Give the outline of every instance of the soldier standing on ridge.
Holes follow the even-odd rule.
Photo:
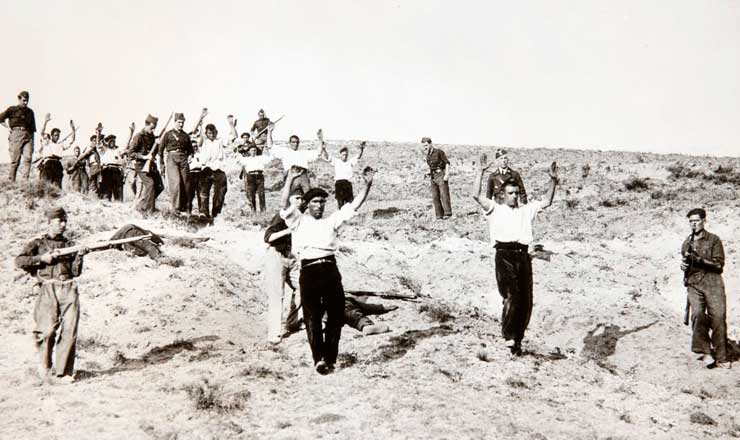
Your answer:
[[[172,213],[187,213],[188,197],[187,197],[190,192],[191,178],[190,180],[189,158],[193,153],[190,136],[183,129],[185,118],[183,113],[174,113],[174,123],[175,127],[165,133],[162,138],[159,149],[160,162],[163,161],[162,157],[167,151],[166,176],[168,182],[171,207]]]
[[[4,112],[0,113],[0,123],[10,130],[9,137],[9,156],[10,160],[9,177],[11,181],[15,181],[18,168],[23,158],[23,167],[21,173],[22,177],[26,179],[29,177],[34,146],[34,135],[36,131],[35,114],[28,106],[30,94],[26,91],[21,91],[18,95],[18,105],[8,107]]]
[[[731,368],[727,353],[726,296],[722,275],[725,259],[723,247],[720,238],[704,229],[707,212],[699,207],[688,212],[687,216],[691,229],[691,234],[682,244],[681,253],[684,258],[680,268],[685,274],[685,283],[691,310],[692,337],[691,346],[692,352],[700,354],[699,359],[706,361],[707,368],[716,368],[727,369]],[[711,329],[711,339],[709,334]]]
[[[136,210],[145,215],[154,212],[155,208],[156,199],[164,188],[162,178],[153,160],[155,151],[153,149],[155,142],[155,136],[154,132],[158,122],[158,118],[148,115],[145,121],[145,125],[140,132],[134,135],[126,152],[128,157],[134,161],[134,165],[141,187],[139,190],[139,196],[136,205]],[[144,164],[151,159],[152,161],[150,170],[144,170]]]
[[[506,151],[498,148],[495,153],[496,160],[499,161],[499,168],[494,171],[490,174],[487,182],[486,197],[499,203],[503,201],[502,187],[503,183],[510,179],[514,180],[520,187],[519,200],[520,204],[527,204],[527,194],[523,182],[519,173],[509,167],[509,159]]]
[[[528,252],[528,246],[533,240],[532,224],[540,210],[551,206],[558,180],[556,163],[553,162],[548,172],[550,177],[550,185],[543,201],[534,201],[521,207],[518,202],[519,196],[519,187],[517,182],[511,179],[503,183],[503,202],[498,203],[480,194],[483,175],[490,165],[481,160],[479,171],[475,179],[472,196],[485,211],[488,220],[492,244],[496,250],[495,263],[496,279],[499,292],[503,299],[503,306],[501,323],[503,336],[509,343],[509,347],[513,355],[522,355],[521,343],[530,319],[533,299],[532,292],[533,287],[531,257]]]
[[[73,245],[63,235],[66,229],[67,217],[65,210],[61,207],[47,210],[48,233],[30,241],[15,259],[15,265],[35,276],[39,282],[33,287],[37,296],[34,312],[34,327],[33,334],[40,361],[38,368],[39,376],[44,379],[53,374],[60,382],[72,382],[74,378],[74,367],[79,316],[79,297],[77,285],[74,278],[80,276],[83,265],[83,257],[88,251],[84,248],[76,254],[58,257],[53,251]],[[52,365],[52,354],[55,350],[55,357]]]
[[[258,118],[253,124],[251,129],[252,135],[252,140],[254,144],[259,146],[266,144],[267,140],[267,134],[266,129],[271,122],[269,118],[266,117],[263,109],[258,110]]]
[[[432,141],[428,136],[421,139],[421,143],[427,147],[426,156],[427,163],[430,169],[431,183],[431,189],[436,218],[439,219],[447,219],[452,216],[451,209],[451,201],[448,180],[450,163],[444,151],[433,146]]]

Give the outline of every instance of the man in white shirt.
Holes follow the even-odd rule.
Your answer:
[[[308,175],[308,162],[313,161],[322,155],[324,155],[325,145],[323,138],[322,130],[319,130],[317,134],[321,145],[319,149],[305,150],[298,150],[300,143],[299,136],[293,135],[289,138],[290,147],[273,146],[272,136],[268,135],[267,140],[267,146],[272,152],[273,157],[281,160],[286,174],[286,184],[287,182],[287,174],[291,168],[295,167],[299,173],[293,182],[293,186],[300,186],[305,193],[311,189],[310,181]]]
[[[345,297],[340,274],[336,264],[335,253],[338,247],[337,236],[339,230],[355,213],[365,201],[373,181],[374,172],[369,166],[363,174],[366,186],[356,199],[325,219],[324,214],[328,193],[320,188],[313,188],[303,195],[303,199],[307,206],[306,213],[301,212],[296,205],[288,205],[287,198],[283,200],[284,209],[281,214],[292,234],[292,249],[301,264],[299,283],[302,308],[308,338],[316,371],[322,375],[331,372],[337,359],[339,341],[344,320]],[[286,184],[291,186],[296,176],[295,169],[290,169]],[[322,331],[322,316],[327,313],[326,327]]]
[[[216,217],[222,210],[227,189],[227,178],[224,171],[226,150],[236,137],[236,132],[233,122],[233,117],[229,115],[229,121],[232,131],[231,138],[227,141],[217,137],[218,132],[214,124],[208,124],[205,128],[205,137],[201,136],[198,154],[198,160],[202,168],[200,179],[199,207],[200,213],[212,219]],[[211,195],[211,189],[213,189],[212,206],[209,210]]]
[[[472,196],[485,211],[489,224],[492,244],[496,250],[495,262],[496,278],[499,292],[503,299],[502,321],[502,333],[514,355],[522,355],[521,343],[531,315],[533,298],[532,293],[532,273],[531,258],[528,252],[528,246],[533,240],[532,224],[539,211],[551,206],[558,180],[556,162],[552,163],[548,173],[550,177],[550,185],[544,201],[533,201],[521,207],[518,202],[520,189],[517,181],[513,179],[508,180],[502,184],[503,201],[499,203],[480,194],[483,175],[490,166],[483,158],[474,184]]]
[[[352,184],[353,172],[353,168],[362,157],[366,143],[363,141],[360,145],[360,151],[357,157],[352,159],[348,159],[349,152],[346,146],[342,147],[339,151],[339,157],[330,156],[327,154],[321,157],[333,164],[335,169],[335,198],[340,209],[344,204],[353,202],[354,197]]]
[[[38,154],[40,158],[40,162],[38,166],[41,179],[61,189],[62,185],[64,170],[61,161],[64,152],[72,146],[76,138],[76,128],[73,121],[70,121],[71,133],[71,139],[60,140],[61,131],[57,128],[52,128],[50,137],[45,142],[46,136],[46,128],[48,123],[51,119],[51,115],[48,112],[45,117],[41,132],[42,140]]]
[[[272,132],[274,128],[274,124],[270,124],[267,128],[268,143],[264,148],[261,155],[257,154],[260,152],[259,147],[252,143],[247,144],[246,149],[246,156],[241,156],[237,158],[237,163],[242,166],[242,174],[244,177],[244,188],[247,195],[247,200],[253,213],[256,212],[256,202],[259,201],[259,211],[263,213],[266,207],[264,185],[264,174],[265,166],[274,159],[270,153],[270,147],[272,144]]]
[[[104,138],[99,150],[101,166],[102,168],[99,189],[99,194],[101,199],[105,199],[119,201],[123,201],[123,165],[124,161],[115,143],[116,139],[116,135],[109,135]]]

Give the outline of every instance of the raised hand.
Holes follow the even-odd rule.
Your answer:
[[[76,131],[76,128],[74,124],[74,121],[70,119],[69,124],[70,122],[70,126],[72,131]]]
[[[129,128],[132,134],[135,130],[135,124],[133,121],[130,126],[129,127]]]
[[[547,172],[551,179],[557,181],[559,180],[558,175],[558,169],[557,162],[553,161],[550,166]]]
[[[368,184],[372,183],[374,179],[374,175],[378,172],[370,166],[366,166],[363,170],[362,174],[364,181]]]
[[[321,129],[320,128],[317,132],[317,137],[323,144],[324,140],[323,135],[323,130]]]
[[[204,107],[202,110],[201,117],[205,117],[208,113],[208,109]]]
[[[46,113],[44,118],[45,122],[47,122],[51,120],[52,118],[50,113]]]
[[[230,126],[234,126],[235,122],[234,117],[233,115],[228,115],[227,118],[227,120]]]
[[[366,146],[366,141],[362,141],[360,144],[360,149],[363,150]]]

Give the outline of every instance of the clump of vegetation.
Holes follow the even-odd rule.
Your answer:
[[[600,204],[603,207],[611,208],[613,207],[626,206],[629,204],[628,201],[620,198],[616,198],[614,199],[606,199],[601,201]]]
[[[429,316],[432,321],[437,322],[443,323],[454,319],[454,317],[451,313],[449,307],[443,305],[423,304],[419,307],[419,311],[425,313]]]
[[[640,178],[636,176],[632,176],[627,180],[624,183],[625,188],[629,191],[635,191],[639,192],[644,191],[649,189],[649,184],[647,178]]]
[[[658,190],[651,192],[650,197],[654,200],[663,200],[670,201],[678,199],[678,193],[675,191],[669,191]]]
[[[251,397],[251,393],[247,390],[231,393],[225,393],[220,385],[209,382],[205,377],[201,381],[185,386],[184,389],[194,404],[197,410],[209,411],[213,411],[224,414],[245,409],[247,400]]]
[[[565,202],[567,208],[569,209],[573,209],[577,207],[579,203],[579,200],[573,199],[566,199]]]
[[[676,163],[667,167],[666,170],[669,171],[671,177],[675,180],[682,178],[692,178],[699,177],[703,175],[700,171],[694,170],[684,166],[678,163]]]
[[[581,169],[582,171],[582,178],[586,178],[589,176],[591,168],[589,163],[587,163],[583,165]]]

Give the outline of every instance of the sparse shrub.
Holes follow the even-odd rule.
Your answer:
[[[573,199],[566,199],[565,202],[567,208],[569,209],[573,209],[577,207],[579,203],[579,200]]]
[[[681,164],[677,163],[667,167],[666,170],[669,171],[671,177],[675,180],[682,178],[693,178],[703,176],[701,172],[685,167]]]
[[[586,178],[589,176],[590,172],[591,169],[590,164],[587,163],[583,165],[581,169],[582,171],[582,178]]]
[[[669,201],[677,199],[678,195],[676,191],[667,191],[658,190],[651,192],[650,197],[654,200],[664,200]]]
[[[477,356],[478,359],[485,362],[491,362],[492,359],[491,359],[486,350],[482,349],[478,351]]]
[[[617,199],[606,199],[601,201],[600,205],[604,207],[610,208],[614,207],[625,206],[629,204],[626,200],[619,198],[615,198]]]
[[[724,167],[721,165],[719,165],[717,169],[714,170],[714,173],[717,174],[729,174],[733,173],[733,168],[731,167]]]
[[[401,285],[406,288],[412,292],[417,296],[421,295],[422,288],[418,283],[411,279],[405,276],[400,276],[398,280]]]
[[[636,176],[632,176],[627,180],[624,183],[625,188],[629,191],[635,191],[639,192],[644,191],[649,189],[648,178],[640,178]]]
[[[220,413],[229,413],[245,409],[245,402],[251,397],[251,393],[247,390],[231,393],[225,393],[220,385],[211,383],[204,377],[200,382],[187,385],[184,389],[198,410],[213,411]]]
[[[454,320],[454,316],[450,313],[450,309],[446,306],[442,305],[423,304],[419,307],[419,311],[428,314],[432,321],[443,323],[452,320]]]

